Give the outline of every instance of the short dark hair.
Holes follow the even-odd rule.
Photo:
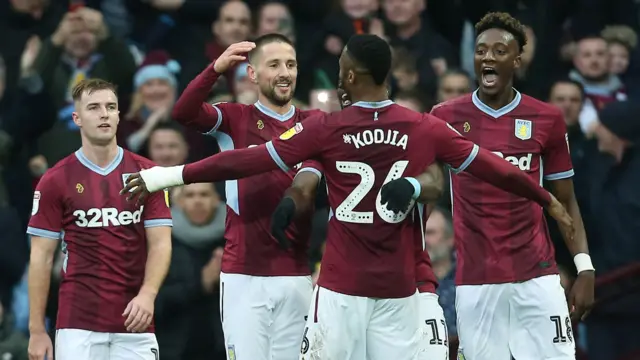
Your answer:
[[[500,29],[508,32],[512,34],[517,42],[519,47],[519,52],[522,53],[527,42],[527,38],[524,25],[523,25],[508,13],[504,12],[489,12],[475,25],[476,34],[480,34],[489,29]]]
[[[105,80],[97,78],[89,78],[83,80],[79,82],[73,87],[72,92],[72,99],[75,101],[79,101],[85,92],[89,95],[96,91],[105,90],[109,90],[113,92],[117,97],[117,86]]]
[[[568,84],[573,85],[578,88],[582,99],[584,100],[586,95],[586,93],[583,84],[573,79],[567,77],[565,78],[561,78],[553,82],[553,83],[549,89],[549,98],[551,97],[551,93],[555,87],[556,85],[563,84]]]
[[[289,38],[281,34],[277,33],[270,33],[261,36],[257,38],[253,41],[256,46],[253,50],[249,52],[248,57],[249,62],[252,63],[256,59],[261,48],[265,45],[272,43],[284,43],[294,47],[294,45]]]
[[[183,127],[173,121],[168,121],[166,122],[161,122],[153,128],[149,137],[149,139],[154,132],[161,130],[170,130],[175,132],[179,134],[182,139],[186,142],[187,141]]]
[[[357,65],[365,69],[372,77],[376,85],[383,85],[391,69],[392,58],[391,49],[388,43],[378,36],[370,34],[359,34],[351,37],[346,46],[347,52]]]

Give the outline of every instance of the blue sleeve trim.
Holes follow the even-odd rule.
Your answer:
[[[453,168],[452,166],[452,170],[456,173],[458,173],[464,171],[473,161],[476,157],[479,151],[479,148],[475,143],[470,154],[469,155],[462,164],[457,168]]]
[[[51,239],[56,240],[62,239],[61,232],[56,232],[48,230],[41,229],[33,227],[28,227],[27,230],[27,234],[34,236],[42,237]]]
[[[144,227],[146,228],[164,226],[172,227],[173,225],[172,219],[152,219],[150,220],[145,220],[144,223]]]
[[[212,107],[216,110],[217,114],[217,120],[216,124],[212,129],[207,132],[204,133],[204,135],[212,135],[218,130],[222,123],[223,117],[223,115],[221,111],[216,105],[212,105]]]
[[[312,167],[303,167],[305,168],[301,168],[297,173],[296,176],[301,173],[304,172],[311,172],[315,174],[320,178],[322,178],[322,172],[319,171],[319,170]]]
[[[414,190],[412,197],[414,200],[418,198],[419,198],[421,191],[421,186],[418,180],[412,177],[405,177],[406,180],[413,186]]]
[[[570,178],[574,176],[574,170],[572,169],[570,170],[558,173],[545,175],[543,179],[550,180],[558,180]]]
[[[269,154],[273,160],[283,171],[287,172],[290,170],[289,168],[284,162],[277,152],[272,142],[273,141],[270,141],[266,143],[266,147],[269,153]]]

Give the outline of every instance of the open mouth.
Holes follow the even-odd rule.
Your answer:
[[[482,82],[483,86],[488,87],[490,87],[495,86],[498,80],[498,75],[497,71],[492,67],[486,66],[482,68]]]
[[[111,127],[110,125],[105,123],[106,124],[101,124],[97,127],[99,128],[104,129],[112,128]]]
[[[286,90],[290,89],[291,85],[291,82],[279,82],[275,84],[277,88],[282,90]]]

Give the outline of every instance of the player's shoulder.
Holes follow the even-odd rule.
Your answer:
[[[48,179],[56,178],[64,175],[65,171],[69,170],[69,168],[74,166],[79,163],[78,157],[77,157],[75,152],[71,154],[60,160],[52,167],[48,169],[45,173],[42,178],[43,179],[47,178]]]
[[[432,107],[431,112],[433,114],[437,113],[440,114],[445,113],[455,108],[462,106],[473,106],[472,93],[470,93],[439,103]]]
[[[521,94],[521,100],[519,106],[525,107],[536,114],[538,119],[547,119],[551,118],[556,119],[562,119],[562,113],[560,109],[556,106],[552,104],[542,101],[530,96],[525,94]]]
[[[305,120],[303,119],[309,118],[315,116],[321,116],[326,113],[324,111],[317,109],[302,110],[298,108],[296,108],[296,113],[300,119]]]

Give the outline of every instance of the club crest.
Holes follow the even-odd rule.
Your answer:
[[[532,132],[532,123],[530,120],[516,119],[515,120],[515,129],[514,133],[517,138],[521,140],[528,140],[531,138]]]

